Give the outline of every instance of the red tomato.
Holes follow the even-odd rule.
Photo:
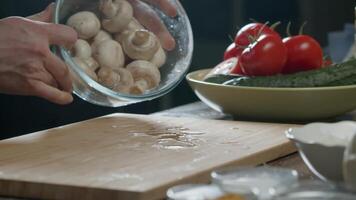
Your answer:
[[[242,70],[240,62],[240,61],[239,57],[238,60],[235,66],[231,69],[230,74],[239,75],[245,75],[243,71]]]
[[[239,30],[235,38],[235,44],[238,46],[243,47],[247,47],[250,43],[249,37],[253,37],[256,38],[260,35],[257,34],[266,35],[274,35],[278,37],[280,37],[278,33],[265,24],[257,23],[251,23],[244,26],[244,27]]]
[[[252,44],[244,50],[240,58],[240,62],[242,69],[245,74],[251,76],[266,76],[273,75],[277,74],[281,72],[287,60],[287,50],[280,37],[275,35],[261,35],[257,40],[257,41]]]
[[[228,59],[220,63],[211,70],[206,76],[207,77],[214,75],[219,74],[227,75],[230,74],[231,70],[238,64],[238,59],[237,57],[233,57],[233,58]]]
[[[233,43],[229,45],[224,54],[224,60],[231,59],[229,58],[235,57],[239,57],[241,54],[243,50],[244,49],[237,48],[235,43]]]
[[[286,64],[282,72],[286,74],[309,70],[318,69],[322,67],[323,63],[323,53],[322,49],[320,45],[316,40],[309,36],[305,35],[300,35],[296,36],[290,37],[283,39],[283,42],[287,48],[288,55],[288,59]]]

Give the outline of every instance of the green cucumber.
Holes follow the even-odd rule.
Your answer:
[[[354,79],[356,76],[356,59],[342,63],[333,65],[322,69],[306,71],[288,75],[281,75],[261,77],[240,77],[228,80],[222,84],[227,85],[240,86],[259,87],[279,87],[284,88],[288,87],[292,88],[301,87],[317,87],[328,86],[351,85],[356,83]]]

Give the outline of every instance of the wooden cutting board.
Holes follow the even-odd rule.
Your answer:
[[[81,199],[94,199],[147,200],[164,198],[167,188],[177,184],[188,183],[205,183],[209,182],[211,171],[217,168],[230,166],[255,165],[267,162],[296,151],[292,144],[285,138],[284,133],[287,129],[297,125],[227,121],[207,120],[183,118],[173,118],[154,116],[116,114],[91,120],[11,139],[0,141],[0,195],[35,198],[76,200]]]

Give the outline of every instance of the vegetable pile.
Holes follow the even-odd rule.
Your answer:
[[[288,37],[283,38],[274,30],[275,24],[270,27],[266,24],[258,23],[250,23],[239,30],[232,44],[226,50],[224,54],[224,60],[218,65],[205,77],[205,81],[220,84],[240,86],[263,87],[311,87],[332,86],[356,84],[356,60],[352,60],[341,64],[333,64],[331,60],[324,58],[323,51],[319,43],[312,37],[303,33],[304,23],[298,35],[294,36],[290,36],[290,23],[287,29]]]
[[[166,53],[163,49],[156,35],[144,28],[133,16],[133,9],[130,3],[125,0],[100,0],[98,6],[100,17],[94,13],[89,11],[81,11],[74,14],[68,18],[66,24],[75,29],[78,34],[79,39],[72,50],[73,61],[89,76],[94,80],[111,89],[118,92],[134,94],[141,94],[157,87],[161,80],[161,75],[159,69],[166,63]]]

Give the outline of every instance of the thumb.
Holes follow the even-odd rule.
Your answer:
[[[54,5],[56,4],[52,3],[48,5],[46,9],[39,13],[32,15],[28,17],[27,18],[31,20],[45,22],[51,22],[52,18],[52,16],[54,9]]]

